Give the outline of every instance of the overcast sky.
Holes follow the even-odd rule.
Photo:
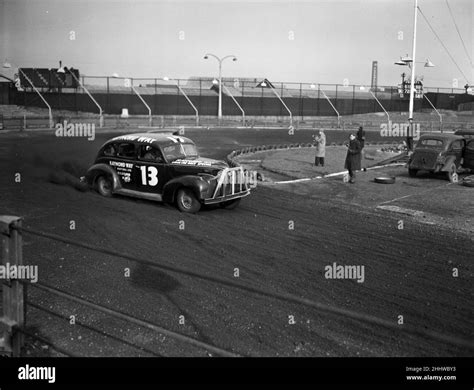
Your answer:
[[[25,67],[56,67],[60,58],[66,66],[78,67],[83,75],[110,75],[115,72],[128,77],[175,77],[204,76],[213,77],[217,75],[217,61],[202,59],[206,51],[221,56],[234,53],[238,58],[238,62],[224,61],[223,74],[228,77],[265,77],[272,81],[335,83],[370,84],[372,60],[379,62],[379,85],[393,85],[398,83],[403,70],[409,70],[392,64],[401,56],[411,52],[412,42],[414,0],[256,1],[195,1],[65,0],[0,0],[0,50],[2,63],[5,59]],[[458,79],[460,88],[466,83],[463,73],[473,85],[474,70],[466,54],[445,0],[419,0],[419,6],[461,69],[457,68],[419,13],[418,21],[417,62],[428,58],[435,64],[435,68],[425,68],[419,63],[417,74],[423,74],[426,86],[452,87],[453,79]],[[449,4],[471,60],[474,56],[473,0],[449,0]]]

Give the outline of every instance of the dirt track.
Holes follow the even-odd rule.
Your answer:
[[[80,192],[69,186],[49,183],[51,172],[59,172],[53,165],[67,161],[55,182],[69,183],[67,171],[77,176],[90,164],[98,147],[110,134],[93,142],[50,137],[10,134],[1,137],[1,193],[0,214],[24,215],[26,226],[112,249],[158,263],[177,266],[208,275],[281,293],[288,292],[323,303],[376,316],[396,323],[399,315],[403,315],[405,323],[424,329],[473,340],[473,241],[461,234],[413,223],[398,231],[396,218],[345,203],[333,202],[332,196],[300,195],[261,186],[234,211],[215,209],[205,210],[196,215],[183,215],[170,206],[118,197],[107,199],[90,192]],[[243,355],[274,356],[473,356],[473,349],[455,347],[426,338],[408,335],[318,312],[306,307],[166,272],[48,240],[25,235],[24,257],[27,264],[38,264],[40,281],[110,307]],[[28,325],[37,328],[42,336],[65,348],[87,356],[131,356],[156,354],[168,356],[206,356],[206,352],[49,295],[31,287],[28,294],[31,301],[63,315],[62,319],[28,307]],[[203,147],[203,155],[222,157],[231,150],[242,145],[282,142],[285,136],[226,131],[188,135]],[[365,265],[365,282],[324,279],[324,267],[333,263]],[[77,320],[149,349],[141,351],[68,322],[73,313]],[[22,172],[22,183],[13,183],[15,172]],[[452,267],[459,267],[459,277],[452,278]],[[129,278],[123,276],[126,266],[132,271]],[[179,325],[179,315],[185,315],[185,325]],[[296,324],[289,325],[289,314],[294,316]],[[234,268],[239,268],[240,278],[234,278]],[[71,219],[75,221],[76,230],[69,229]],[[294,230],[289,230],[289,221],[294,221]],[[185,222],[184,230],[179,229],[180,220]]]

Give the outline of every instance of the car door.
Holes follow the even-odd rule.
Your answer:
[[[136,158],[136,150],[134,142],[119,142],[114,145],[114,153],[107,154],[105,150],[104,157],[108,158],[106,160],[107,164],[111,166],[117,173],[119,177],[122,187],[126,189],[134,189],[133,177],[133,173],[134,161]]]
[[[469,169],[474,170],[474,139],[469,139],[465,148],[464,154],[464,158],[463,167]]]
[[[447,155],[453,155],[455,158],[455,162],[456,166],[460,166],[461,161],[463,157],[463,151],[465,147],[465,141],[462,139],[458,140],[456,140],[452,142],[448,150]]]
[[[164,160],[162,153],[157,147],[150,145],[139,145],[138,152],[138,156],[135,168],[134,179],[136,183],[137,190],[141,192],[157,194],[161,194],[164,186],[169,179],[168,167]]]

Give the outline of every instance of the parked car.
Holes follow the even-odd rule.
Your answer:
[[[464,137],[459,135],[442,133],[431,133],[429,134],[423,134],[420,138],[413,153],[410,157],[408,163],[408,171],[410,176],[414,177],[421,170],[432,172],[443,172],[452,183],[459,172],[467,170],[474,170],[474,139]]]
[[[462,129],[454,131],[454,135],[456,135],[462,136],[466,139],[474,139],[474,130],[470,129]]]
[[[235,208],[242,198],[250,194],[250,189],[256,185],[251,175],[240,167],[230,167],[226,162],[200,157],[193,141],[186,137],[155,133],[141,133],[118,136],[106,142],[100,149],[94,162],[83,179],[100,194],[107,197],[117,194],[145,199],[175,203],[181,212],[196,213],[200,209],[202,204],[217,204],[227,208]]]

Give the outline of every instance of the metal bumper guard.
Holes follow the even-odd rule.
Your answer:
[[[234,167],[232,168],[226,168],[219,172],[217,176],[217,184],[212,197],[203,200],[204,204],[211,204],[223,202],[247,196],[250,194],[250,189],[256,187],[256,172],[249,173],[248,171],[244,171],[242,167]]]

